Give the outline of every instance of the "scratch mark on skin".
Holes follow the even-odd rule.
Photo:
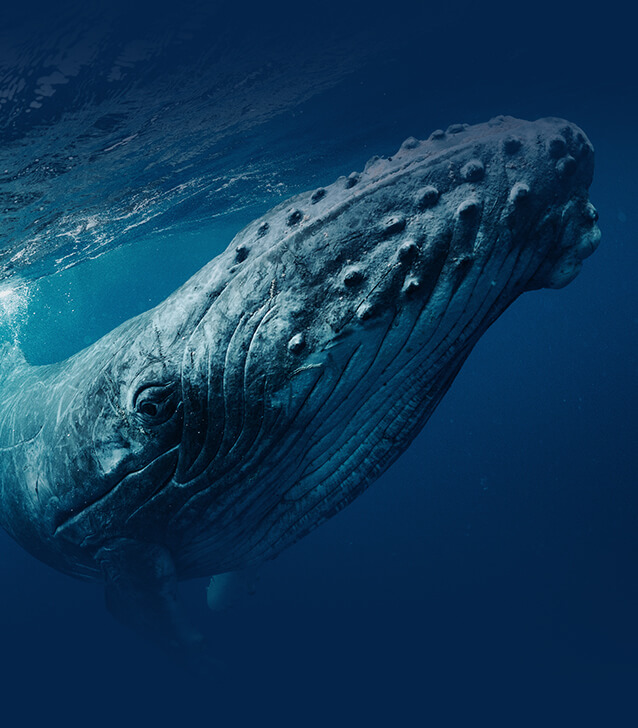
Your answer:
[[[9,452],[17,448],[19,448],[36,440],[41,434],[43,429],[43,425],[42,424],[34,435],[28,438],[23,438],[12,444],[8,446],[0,446],[0,452]]]

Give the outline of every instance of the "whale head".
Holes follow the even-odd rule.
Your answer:
[[[246,227],[226,250],[156,308],[128,322],[71,359],[40,373],[40,381],[57,403],[56,417],[46,420],[48,452],[43,451],[39,490],[46,539],[62,555],[56,565],[74,572],[94,570],[95,555],[110,539],[133,538],[168,548],[182,577],[218,573],[274,556],[351,501],[398,457],[425,423],[481,334],[522,292],[540,287],[560,288],[573,279],[599,242],[597,215],[587,196],[593,173],[593,148],[581,129],[553,117],[532,122],[500,117],[476,126],[456,125],[434,132],[428,140],[407,139],[393,157],[370,159],[364,170],[288,200]]]

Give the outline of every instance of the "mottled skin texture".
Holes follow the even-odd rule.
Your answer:
[[[0,518],[5,529],[34,555],[58,569],[77,576],[105,580],[109,605],[118,617],[177,646],[198,641],[178,615],[175,586],[178,579],[227,572],[272,558],[353,500],[403,452],[428,419],[481,334],[524,290],[568,284],[600,240],[587,192],[593,173],[593,149],[580,129],[558,118],[528,122],[501,117],[478,126],[455,125],[423,142],[408,138],[394,158],[370,160],[364,172],[288,200],[240,232],[228,248],[158,307],[127,322],[84,351],[59,364],[32,368],[7,352],[0,370]]]

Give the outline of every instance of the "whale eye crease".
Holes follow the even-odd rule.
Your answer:
[[[138,389],[133,399],[133,407],[134,411],[150,424],[160,424],[168,419],[175,411],[176,407],[176,403],[174,395],[174,387],[169,384],[164,384],[152,383],[144,385]]]

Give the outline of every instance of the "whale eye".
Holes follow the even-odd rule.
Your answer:
[[[142,414],[153,417],[157,415],[158,407],[154,402],[147,401],[143,402],[139,405],[139,410]]]
[[[151,383],[143,386],[138,389],[133,399],[133,409],[148,425],[157,425],[161,424],[169,419],[176,409],[176,399],[174,387],[170,384],[163,384]]]

